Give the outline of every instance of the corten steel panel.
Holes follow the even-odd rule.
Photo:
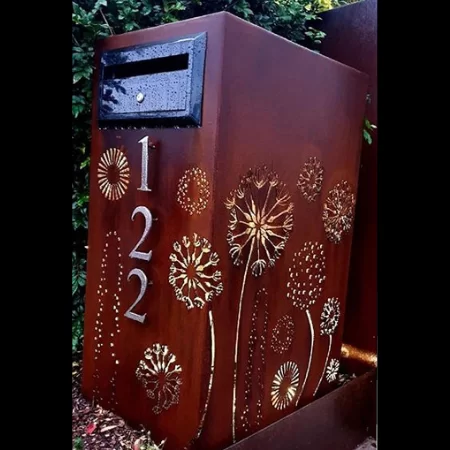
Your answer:
[[[87,298],[83,388],[85,395],[116,411],[132,424],[148,426],[156,440],[168,439],[164,450],[195,449],[220,449],[273,422],[312,400],[320,379],[323,385],[317,396],[331,387],[325,365],[339,358],[352,230],[340,234],[342,223],[352,224],[352,200],[356,200],[361,136],[367,81],[363,74],[300,47],[224,12],[209,16],[108,38],[97,47],[97,64],[102,50],[168,40],[206,31],[207,37],[202,118],[200,128],[154,128],[134,130],[101,130],[97,128],[96,90],[94,97]],[[116,173],[101,168],[112,164],[109,148],[118,148],[127,157],[128,169],[118,157],[123,179],[130,180],[123,196],[109,201],[100,190],[106,178],[112,182]],[[332,236],[328,240],[322,216],[330,190],[345,180],[351,193],[338,192],[331,208],[347,208]],[[144,233],[143,214],[131,215],[138,205],[150,209],[154,219],[150,232],[139,251],[153,251],[150,262],[128,257]],[[140,285],[137,275],[127,280],[132,269],[141,269],[151,283],[133,312],[147,315],[144,324],[123,316],[138,296]],[[323,182],[317,173],[317,196],[312,182],[296,187],[306,160],[315,156],[323,166]],[[157,146],[149,151],[148,174],[150,192],[141,191],[142,138],[146,136]],[[144,382],[135,373],[148,348]],[[321,334],[321,312],[326,301],[331,307],[322,320],[331,336]],[[340,318],[333,315],[339,302]],[[295,252],[298,265],[292,268]],[[274,341],[274,329],[280,332]]]
[[[344,338],[344,342],[364,351],[376,354],[377,350],[377,151],[377,134],[375,130],[372,145],[363,141],[358,195],[358,204],[356,209],[354,238],[349,279],[349,287]],[[367,117],[372,123],[377,124],[377,0],[365,0],[365,1],[322,13],[323,21],[320,26],[326,34],[321,50],[322,54],[355,68],[369,75],[369,90],[371,101],[367,108]],[[346,363],[348,369],[360,374],[371,366],[365,360],[349,359]]]
[[[212,208],[215,197],[210,195],[208,208],[198,217],[190,217],[177,203],[178,181],[187,168],[199,166],[206,172],[212,189],[220,88],[224,19],[219,15],[112,37],[100,42],[96,50],[97,68],[101,51],[152,42],[157,42],[200,32],[207,32],[208,59],[205,71],[202,129],[99,130],[97,126],[97,90],[94,88],[90,189],[88,260],[83,391],[90,398],[98,387],[97,400],[106,407],[113,408],[122,416],[136,426],[143,424],[150,427],[155,437],[170,437],[165,449],[181,449],[196,435],[206,395],[210,363],[210,336],[207,309],[188,311],[183,303],[176,300],[172,287],[168,283],[170,262],[169,257],[174,241],[194,232],[212,241]],[[151,409],[158,403],[146,397],[146,391],[138,381],[135,374],[139,361],[144,358],[144,351],[155,343],[165,344],[176,357],[176,363],[169,366],[172,370],[178,363],[182,368],[182,381],[179,406],[174,405],[158,414]],[[98,359],[94,360],[99,334],[95,329],[99,307],[98,293],[101,276],[101,266],[106,234],[110,231],[116,231],[121,243],[122,282],[119,313],[113,312],[114,298],[108,297],[102,310],[103,326],[101,354]],[[131,170],[130,184],[121,200],[109,201],[100,193],[97,174],[101,156],[108,148],[123,148]],[[155,218],[148,237],[138,250],[153,252],[149,262],[132,259],[128,255],[144,233],[145,223],[141,214],[130,220],[136,206],[146,206]],[[138,296],[140,287],[139,280],[135,275],[127,282],[128,273],[134,268],[141,268],[152,283],[134,311],[139,314],[147,313],[146,321],[143,325],[123,316]],[[158,149],[149,151],[149,185],[153,192],[138,191],[141,184],[141,139],[146,136],[160,145]],[[111,294],[117,293],[118,268],[116,255],[112,251],[108,256],[108,289]],[[109,339],[116,329],[114,322],[120,323],[120,332],[111,349]],[[93,85],[98,86],[98,70]],[[114,376],[114,385],[108,381]],[[95,383],[97,373],[100,381]]]
[[[376,431],[369,428],[373,420],[376,402],[376,369],[372,370],[330,393],[249,437],[227,448],[226,450],[258,450],[262,449],[279,450],[352,450],[357,447]]]

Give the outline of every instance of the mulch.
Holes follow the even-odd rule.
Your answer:
[[[78,356],[72,363],[72,434],[73,450],[96,450],[100,449],[105,450],[133,450],[133,446],[137,439],[141,438],[146,434],[144,430],[139,431],[130,427],[119,417],[113,413],[104,409],[97,405],[93,405],[82,396],[80,387],[81,383],[81,361]]]
[[[137,430],[132,428],[125,423],[123,419],[111,412],[89,402],[82,396],[80,387],[82,370],[81,355],[79,354],[74,356],[72,364],[72,436],[73,450],[135,450],[140,448],[136,441],[140,439],[149,443],[151,443],[145,430]],[[351,380],[354,376],[339,374],[338,379],[338,385],[342,385]],[[150,446],[146,448],[159,448]]]

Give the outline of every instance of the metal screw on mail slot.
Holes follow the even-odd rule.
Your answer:
[[[144,99],[144,94],[140,92],[139,92],[136,97],[137,102],[141,103]]]

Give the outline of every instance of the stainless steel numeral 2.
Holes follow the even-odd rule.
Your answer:
[[[151,229],[153,221],[153,217],[149,209],[144,206],[137,206],[134,210],[131,216],[131,220],[134,221],[135,216],[139,213],[143,215],[145,220],[145,227],[142,236],[129,255],[130,258],[143,260],[149,262],[152,256],[152,250],[145,252],[139,251],[138,249],[143,243],[147,237]],[[132,311],[135,306],[140,302],[145,294],[148,285],[153,283],[149,283],[145,274],[141,269],[136,268],[129,271],[128,278],[128,282],[132,276],[137,276],[141,283],[139,295],[124,315],[128,318],[139,322],[144,323],[146,317],[146,313],[142,315],[137,314]],[[148,187],[148,160],[149,138],[146,136],[138,142],[142,145],[141,176],[141,185],[137,190],[150,192],[152,191]],[[150,148],[154,148],[153,143]]]
[[[129,255],[130,258],[140,259],[149,262],[152,256],[152,251],[147,252],[142,252],[137,250],[140,245],[144,242],[151,229],[152,225],[153,219],[152,215],[149,209],[144,206],[137,206],[133,212],[131,218],[134,222],[134,218],[137,213],[141,213],[144,217],[145,221],[145,228],[142,236],[139,241]]]
[[[141,283],[139,295],[134,302],[126,312],[125,317],[135,320],[141,323],[144,323],[146,315],[147,314],[139,315],[131,311],[141,300],[145,293],[148,283],[147,277],[144,272],[140,269],[135,268],[129,272],[128,277],[128,282],[133,275],[138,277]]]

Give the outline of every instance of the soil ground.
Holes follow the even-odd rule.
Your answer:
[[[103,409],[99,406],[94,406],[85,399],[81,394],[80,383],[81,385],[81,361],[78,354],[72,363],[72,443],[73,450],[132,450],[134,442],[145,435],[145,430],[139,431],[135,430],[125,424],[121,418],[109,411]]]

